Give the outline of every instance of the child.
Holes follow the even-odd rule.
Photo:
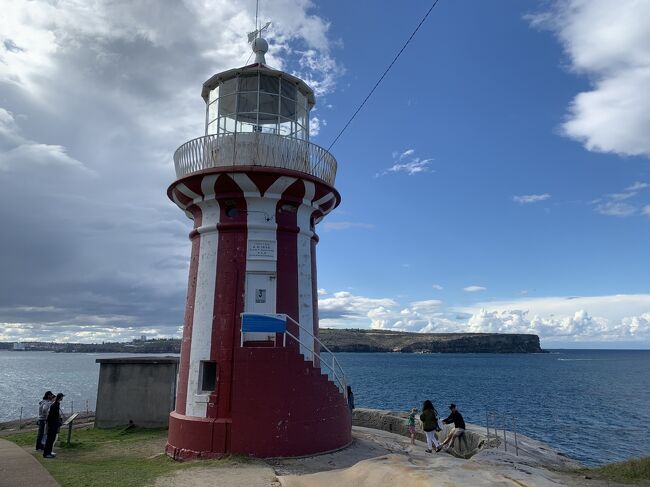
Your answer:
[[[413,407],[407,419],[407,429],[411,439],[411,444],[414,445],[415,443],[416,430],[415,427],[415,417],[418,411],[417,408]]]

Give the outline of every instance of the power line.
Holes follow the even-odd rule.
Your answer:
[[[408,39],[388,66],[365,98],[327,149],[328,152],[338,140],[361,110],[377,88],[387,74],[414,37],[420,28],[427,19],[429,15],[439,2],[439,0],[435,0]]]

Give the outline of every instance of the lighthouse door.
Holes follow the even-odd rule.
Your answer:
[[[270,314],[275,313],[276,307],[276,277],[275,273],[270,273],[248,272],[246,276],[245,311],[248,312]],[[244,334],[244,341],[272,341],[276,338],[274,333],[261,333],[249,332]]]

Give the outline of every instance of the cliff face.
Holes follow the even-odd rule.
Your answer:
[[[500,334],[454,333],[439,334],[431,333],[414,333],[379,330],[327,329],[319,329],[320,338],[326,346],[334,352],[393,352],[416,353],[539,353],[544,351],[540,348],[539,336],[530,334]]]

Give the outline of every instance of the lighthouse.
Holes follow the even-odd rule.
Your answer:
[[[212,458],[231,453],[270,457],[310,455],[342,448],[351,442],[351,413],[347,403],[346,377],[337,360],[318,339],[317,270],[316,262],[317,224],[341,202],[334,184],[338,162],[328,151],[309,141],[309,113],[315,104],[314,91],[301,79],[268,66],[264,58],[269,44],[259,36],[253,42],[254,64],[218,73],[203,83],[202,96],[206,104],[205,135],[182,144],[174,154],[176,179],[168,189],[168,197],[192,220],[190,265],[175,408],[170,415],[166,453],[175,459]]]

